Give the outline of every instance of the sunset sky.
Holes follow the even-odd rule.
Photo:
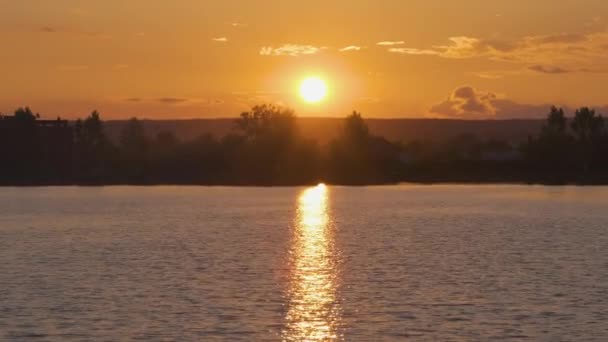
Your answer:
[[[0,0],[0,112],[8,113],[18,106],[28,105],[46,117],[80,117],[97,108],[105,118],[201,118],[233,116],[257,103],[271,102],[293,107],[301,116],[344,116],[355,108],[368,117],[422,117],[495,118],[544,116],[548,104],[603,107],[608,104],[608,0],[459,0],[332,0],[287,1],[283,0],[107,0],[102,1],[48,0]],[[326,81],[330,94],[318,104],[306,104],[298,94],[299,83],[308,76],[315,76]]]

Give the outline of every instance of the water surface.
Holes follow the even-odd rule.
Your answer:
[[[387,187],[237,188],[212,187],[0,188],[0,340],[144,340],[311,341],[336,340],[360,341],[381,340],[445,341],[529,340],[538,341],[608,341],[608,187],[474,186],[426,186],[404,185]]]

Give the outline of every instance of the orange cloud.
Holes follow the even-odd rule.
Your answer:
[[[259,53],[260,55],[269,56],[290,56],[295,57],[303,55],[312,55],[318,53],[326,47],[318,47],[310,45],[286,44],[282,46],[277,48],[269,46],[262,47]]]

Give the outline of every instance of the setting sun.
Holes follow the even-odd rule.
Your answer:
[[[300,88],[300,95],[306,102],[311,103],[317,103],[323,100],[327,95],[328,90],[327,85],[325,81],[317,77],[309,77],[302,81]]]

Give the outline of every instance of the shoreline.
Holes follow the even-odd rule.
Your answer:
[[[334,187],[383,187],[403,185],[430,186],[452,185],[461,186],[494,186],[498,185],[509,186],[533,186],[556,187],[595,187],[608,186],[608,182],[566,182],[562,183],[542,182],[512,181],[447,181],[443,180],[431,181],[413,181],[405,180],[397,182],[369,183],[359,183],[355,184],[343,183],[335,183],[323,181],[304,183],[278,184],[262,184],[250,183],[246,184],[230,183],[176,183],[166,182],[140,183],[118,182],[88,183],[54,183],[0,184],[0,188],[36,188],[59,187],[88,187],[92,188],[99,187],[161,187],[165,186],[170,187],[218,187],[271,188],[306,187],[321,184]]]

